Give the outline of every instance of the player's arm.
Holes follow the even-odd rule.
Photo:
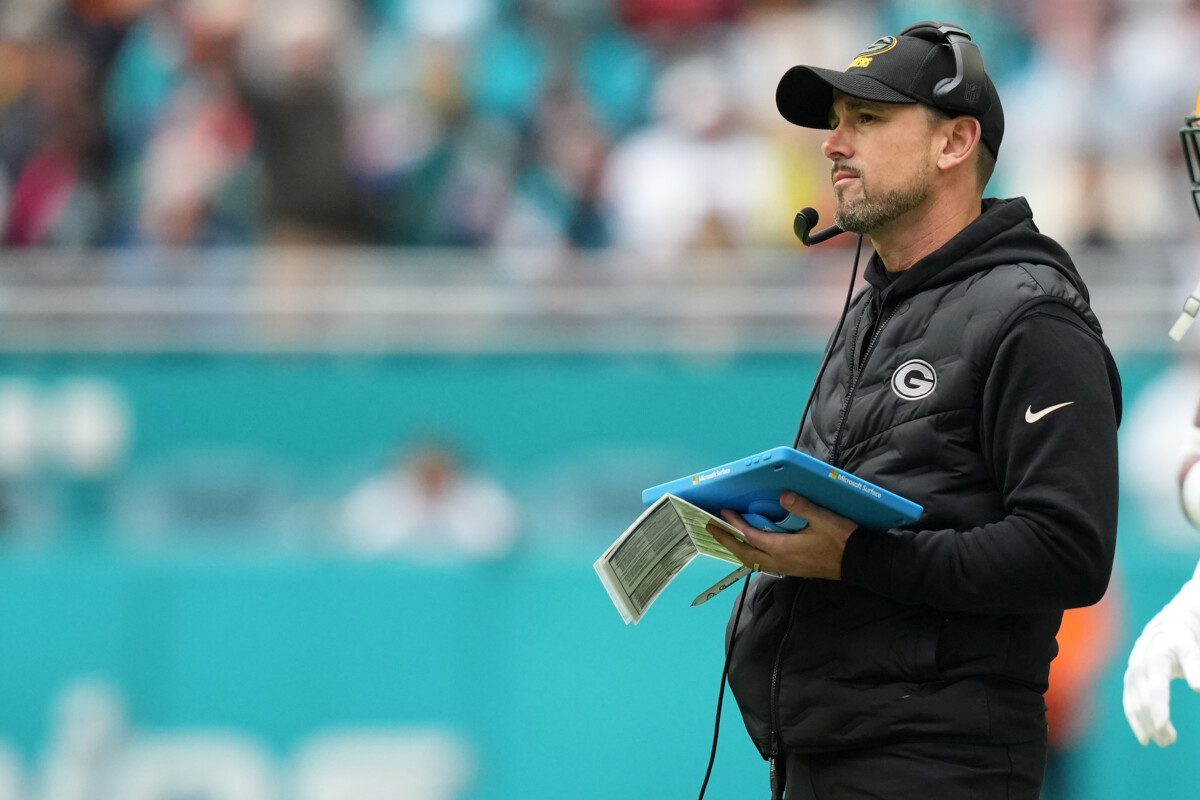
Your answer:
[[[1004,505],[1004,515],[995,521],[969,529],[857,531],[846,541],[841,578],[903,602],[928,604],[938,608],[999,613],[1029,613],[1096,603],[1106,589],[1115,551],[1118,483],[1116,430],[1120,415],[1119,376],[1105,347],[1071,309],[1055,304],[1036,307],[1014,324],[1002,338],[985,385],[980,422],[980,441]]]
[[[1176,732],[1169,719],[1169,690],[1171,679],[1184,676],[1195,691],[1200,689],[1200,564],[1196,572],[1173,599],[1148,623],[1135,643],[1125,675],[1123,703],[1127,719],[1140,742],[1146,745],[1151,739],[1161,747],[1175,742]],[[1193,427],[1187,434],[1179,473],[1180,497],[1184,512],[1193,525],[1200,527],[1200,433],[1200,410],[1198,408]],[[1200,214],[1200,95],[1197,96],[1196,112],[1186,118],[1185,126],[1181,131],[1196,210]],[[1168,335],[1179,342],[1196,315],[1199,286],[1184,304],[1184,310]]]

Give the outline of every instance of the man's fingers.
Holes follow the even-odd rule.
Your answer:
[[[729,525],[740,531],[749,543],[741,541],[715,523],[710,522],[707,526],[708,531],[746,566],[752,567],[756,570],[766,569],[776,563],[768,549],[772,535],[753,527],[734,511],[723,510],[721,515]]]
[[[715,523],[710,522],[706,527],[709,533],[738,558],[744,565],[749,566],[762,561],[761,552],[754,547],[743,542]]]
[[[764,552],[770,552],[774,534],[763,531],[747,523],[741,515],[731,510],[726,509],[721,511],[721,516],[727,523],[741,532],[756,550]]]
[[[713,522],[709,522],[705,529],[720,543],[736,555],[741,550],[747,546],[744,543],[731,534],[725,529],[719,525]]]
[[[799,513],[811,509],[816,509],[820,508],[806,498],[799,495],[794,492],[788,491],[782,494],[780,498],[780,504],[785,508],[795,513]]]

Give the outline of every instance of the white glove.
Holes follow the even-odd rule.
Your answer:
[[[1147,624],[1134,644],[1124,678],[1123,706],[1127,720],[1140,743],[1145,746],[1151,739],[1162,748],[1176,742],[1177,733],[1169,718],[1170,682],[1177,678],[1185,678],[1192,690],[1200,692],[1200,563],[1194,575],[1171,601]],[[1180,488],[1180,501],[1186,516],[1195,527],[1200,526],[1200,426],[1189,427],[1179,454],[1184,463],[1193,462],[1184,475]]]
[[[1169,719],[1170,683],[1175,678],[1185,678],[1192,689],[1200,693],[1200,577],[1195,577],[1183,585],[1180,591],[1146,626],[1134,644],[1124,678],[1123,704],[1126,717],[1138,741],[1145,746],[1151,739],[1162,748],[1176,742],[1177,734]]]

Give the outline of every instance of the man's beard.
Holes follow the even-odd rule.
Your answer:
[[[927,182],[916,180],[906,187],[888,191],[878,196],[872,196],[866,192],[864,185],[862,198],[840,201],[835,214],[835,222],[846,231],[862,234],[869,234],[892,222],[921,204],[929,197],[929,186]]]

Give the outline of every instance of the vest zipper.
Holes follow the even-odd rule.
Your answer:
[[[835,431],[830,461],[834,467],[841,467],[840,459],[841,440],[844,424],[848,416],[851,403],[866,364],[886,325],[894,315],[896,307],[893,306],[875,327],[870,341],[865,349],[859,362],[852,370],[850,383],[843,401],[840,417]]]
[[[779,760],[781,756],[780,743],[779,706],[781,664],[786,645],[789,640],[799,599],[805,588],[805,584],[801,582],[791,604],[785,629],[778,648],[773,667],[771,682],[770,715],[771,722],[769,763],[770,767],[771,800],[782,800],[786,782],[785,773],[779,769]]]
[[[807,585],[802,582],[793,598],[784,631],[774,661],[771,680],[770,717],[771,722],[769,763],[772,800],[782,800],[786,782],[785,772],[779,769],[779,760],[781,756],[779,710],[780,682],[782,660],[792,629],[799,599]],[[850,404],[863,369],[884,328],[895,312],[894,306],[878,323],[857,367],[854,363],[853,348],[856,343],[864,313],[860,313],[856,320],[855,329],[850,348],[851,382],[844,399],[841,415],[835,432],[831,463],[835,466],[840,466],[837,462],[840,446],[841,432],[848,413]]]

